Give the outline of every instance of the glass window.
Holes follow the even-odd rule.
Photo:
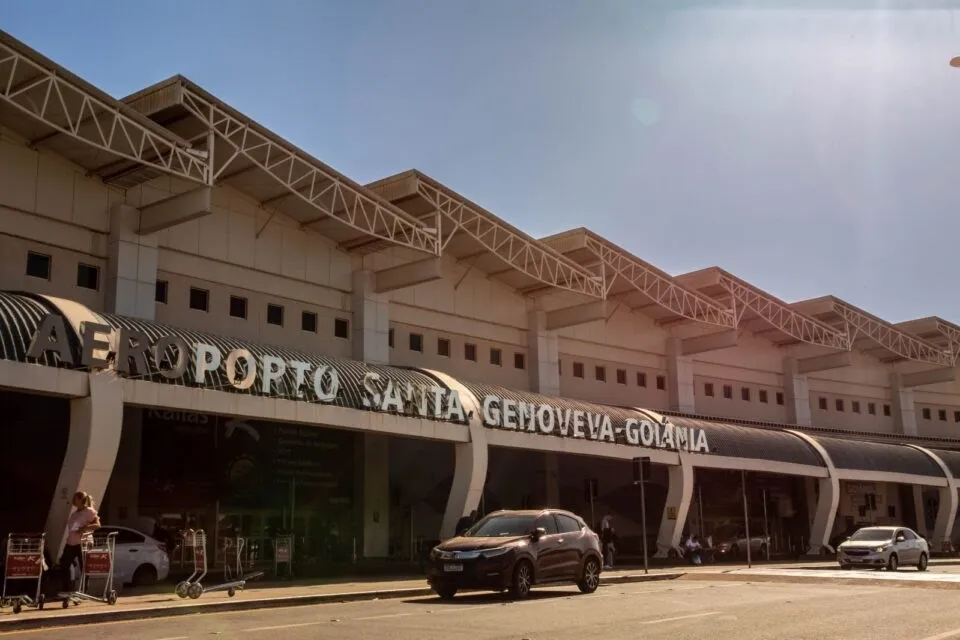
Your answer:
[[[468,343],[464,345],[464,356],[467,361],[477,362],[477,348],[475,344]]]
[[[657,390],[661,390],[661,391],[666,389],[666,380],[665,376],[659,375],[656,378],[656,386]]]
[[[490,348],[490,365],[501,366],[502,362],[502,351],[497,348]]]
[[[203,311],[208,311],[209,299],[209,292],[208,290],[192,287],[190,289],[189,305],[191,309]]]
[[[235,296],[230,296],[230,307],[229,312],[231,317],[246,319],[247,315],[247,300],[245,297]]]
[[[768,391],[766,390],[762,390],[762,389],[758,391],[758,396],[759,402],[764,403],[768,403]]]
[[[168,281],[158,280],[155,285],[155,302],[157,303],[166,304],[168,299]]]
[[[409,336],[409,348],[411,351],[422,352],[423,350],[423,336],[420,334],[411,333]]]
[[[853,534],[850,539],[856,541],[887,541],[892,539],[893,529],[868,528],[870,529],[862,529]]]
[[[343,339],[349,339],[349,320],[342,318],[335,318],[334,323],[334,333],[335,337]],[[308,313],[313,317],[313,329],[308,329],[305,325],[303,330],[316,332],[317,315],[311,312],[304,312],[305,316]]]
[[[525,369],[525,355],[522,353],[514,353],[514,362],[515,368],[521,370]]]
[[[601,366],[595,366],[595,377],[597,381],[606,382],[606,372],[605,367]]]
[[[577,378],[584,378],[584,372],[583,363],[577,362],[573,362],[573,376]]]
[[[555,514],[560,534],[561,533],[575,533],[581,530],[580,524],[574,519],[568,516],[561,514]]]
[[[555,534],[559,533],[556,521],[553,515],[546,515],[539,517],[536,521],[535,528],[541,528],[545,529],[547,535]]]
[[[637,386],[642,387],[647,387],[647,377],[645,372],[638,372],[636,378]]]
[[[267,323],[272,325],[283,326],[284,307],[276,304],[267,304]]]
[[[439,356],[448,357],[450,356],[450,348],[451,350],[450,340],[445,338],[438,338],[437,348],[437,352]]]
[[[51,256],[33,252],[28,252],[26,268],[26,275],[33,277],[49,280],[51,271]]]
[[[704,392],[705,396],[710,397],[714,397],[714,387],[713,383],[704,383]]]
[[[491,515],[481,519],[463,535],[470,537],[516,537],[530,534],[534,529],[535,516],[529,515]]]
[[[83,288],[94,290],[99,290],[99,268],[96,266],[80,263],[77,272],[77,286]]]

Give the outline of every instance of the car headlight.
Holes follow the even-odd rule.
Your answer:
[[[889,546],[885,545],[880,545],[882,546],[878,546],[875,550],[877,553],[881,553],[887,550]]]
[[[505,554],[510,551],[511,547],[501,547],[497,548],[484,551],[482,554],[484,558],[492,558],[501,556]]]

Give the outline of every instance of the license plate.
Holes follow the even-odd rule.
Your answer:
[[[463,572],[463,564],[444,564],[444,572]]]

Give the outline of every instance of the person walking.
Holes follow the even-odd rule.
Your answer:
[[[612,569],[614,564],[614,556],[616,549],[617,534],[612,524],[612,517],[606,514],[601,521],[600,536],[600,540],[604,555],[605,569]]]
[[[62,591],[69,594],[75,590],[75,579],[72,570],[74,564],[81,561],[82,555],[81,549],[84,540],[100,527],[100,518],[94,506],[94,501],[91,495],[83,491],[77,491],[73,497],[71,503],[75,510],[69,517],[67,525],[67,538],[59,562],[60,569],[62,573]]]

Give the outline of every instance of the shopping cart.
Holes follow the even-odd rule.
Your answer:
[[[204,531],[196,531],[194,535],[194,573],[185,581],[178,584],[176,588],[176,594],[182,598],[198,599],[203,593],[218,591],[226,591],[229,598],[236,595],[237,590],[244,589],[247,581],[263,576],[263,572],[257,572],[245,576],[243,568],[244,562],[243,553],[246,546],[246,540],[241,537],[224,539],[224,582],[207,588],[202,585],[202,579],[207,575],[206,552],[206,537]]]
[[[106,534],[94,534],[83,541],[81,552],[81,573],[78,590],[72,592],[59,594],[62,599],[62,608],[67,608],[72,602],[75,606],[81,601],[102,602],[113,606],[117,601],[117,593],[114,587],[114,570],[115,548],[117,532],[113,531]],[[99,595],[89,594],[90,578],[104,580],[103,592]]]
[[[19,614],[24,606],[34,607],[41,610],[44,605],[44,596],[41,592],[42,577],[45,567],[44,555],[45,541],[45,534],[24,534],[12,533],[8,535],[5,556],[3,589],[0,595],[0,607],[12,606],[13,613]],[[36,582],[36,590],[33,596],[23,594],[12,596],[8,596],[8,583],[15,581],[26,581],[31,580]]]

